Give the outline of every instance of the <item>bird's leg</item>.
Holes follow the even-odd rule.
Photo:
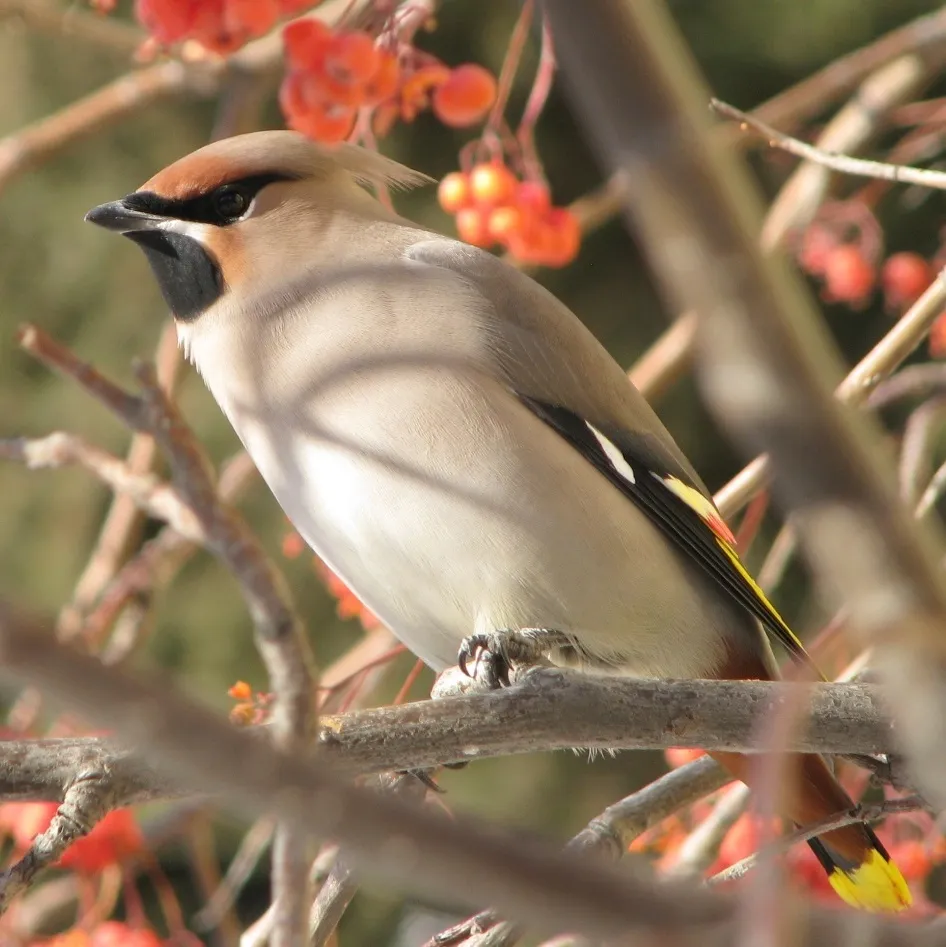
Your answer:
[[[467,675],[483,681],[491,690],[510,685],[510,672],[513,666],[527,666],[545,663],[546,656],[555,649],[569,647],[571,643],[567,636],[553,629],[537,628],[525,628],[517,630],[507,629],[471,635],[462,641],[458,655],[458,667]],[[471,661],[474,668],[468,668]]]

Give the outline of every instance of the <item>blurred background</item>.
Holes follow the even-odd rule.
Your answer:
[[[13,334],[21,322],[37,323],[117,381],[132,385],[131,358],[151,357],[165,321],[165,310],[142,254],[82,222],[88,208],[131,191],[167,163],[205,143],[215,122],[216,101],[190,97],[151,105],[114,127],[72,145],[37,170],[21,175],[0,193],[0,437],[38,436],[61,428],[122,455],[129,435],[104,409],[18,351]],[[930,0],[766,0],[677,0],[669,5],[717,97],[749,109],[830,62],[939,4]],[[52,616],[70,596],[112,498],[106,490],[80,470],[31,473],[14,464],[0,464],[0,596]],[[563,753],[485,762],[442,776],[448,806],[565,839],[606,806],[665,769],[661,755],[640,753],[593,761]],[[147,647],[135,659],[138,666],[166,668],[184,688],[225,712],[232,704],[226,689],[239,678],[265,689],[248,617],[235,583],[214,559],[202,553],[191,560],[159,601]],[[540,271],[537,278],[576,311],[623,365],[631,364],[669,323],[632,242],[617,221],[586,238],[578,261],[561,271]],[[3,136],[44,117],[128,69],[127,55],[29,28],[0,2],[0,154]],[[281,553],[287,526],[275,502],[257,482],[242,505],[270,552],[281,562],[309,628],[318,662],[325,666],[364,632],[356,620],[342,620],[306,554],[288,560]],[[417,40],[448,63],[481,62],[498,73],[519,7],[513,0],[445,0],[436,31]],[[701,405],[692,382],[684,379],[655,406],[712,489],[721,486],[742,465]],[[557,204],[568,203],[601,182],[598,169],[560,95],[554,91],[536,135]],[[341,942],[348,944],[416,944],[437,928],[437,922],[375,894],[360,895],[342,923]],[[426,113],[410,125],[399,125],[383,145],[388,154],[437,178],[456,168],[458,150],[470,136],[452,132]],[[911,202],[900,192],[889,195],[879,207],[889,252],[905,248],[931,256],[940,244],[941,196]],[[182,409],[217,463],[232,455],[240,446],[196,375],[188,368],[178,391]],[[892,319],[879,302],[860,311],[826,305],[826,318],[848,360],[855,360],[888,329]],[[776,603],[803,636],[823,617],[807,596],[804,575],[796,568],[779,590]],[[438,208],[433,187],[396,198],[402,213],[451,233],[452,221]],[[781,156],[762,154],[750,157],[764,189],[773,192],[794,165]],[[390,701],[412,666],[413,658],[403,654],[391,666],[372,701]],[[510,112],[518,115],[530,86],[537,54],[534,43],[525,56]],[[265,872],[261,872],[239,906],[247,920],[258,915],[267,896]],[[272,83],[262,112],[261,127],[282,126]],[[221,850],[225,859],[240,836],[235,823],[221,827]],[[410,691],[413,698],[426,696],[432,679],[425,671]],[[120,2],[114,16],[131,22],[130,3]],[[778,522],[770,514],[762,532],[770,538]]]

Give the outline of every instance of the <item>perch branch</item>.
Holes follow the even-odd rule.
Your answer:
[[[318,736],[319,755],[341,774],[351,776],[394,770],[420,769],[491,757],[583,747],[595,749],[661,749],[682,745],[732,751],[758,751],[753,739],[756,721],[782,700],[782,687],[800,686],[765,682],[701,681],[653,681],[615,678],[544,668],[527,670],[514,687],[497,692],[473,694],[349,712],[322,718]],[[148,762],[97,738],[66,738],[45,740],[0,741],[0,800],[61,799],[70,775],[78,770],[112,774],[116,797],[124,806],[170,795],[168,780],[157,778]],[[810,711],[807,728],[794,735],[786,750],[838,754],[877,754],[896,750],[895,735],[876,686],[860,684],[817,684],[810,687]],[[681,786],[670,776],[646,797],[633,796],[607,815],[607,824],[589,826],[575,843],[580,849],[623,847],[648,826],[649,813],[678,805],[678,794],[691,792],[688,780]],[[721,777],[707,762],[706,785]]]

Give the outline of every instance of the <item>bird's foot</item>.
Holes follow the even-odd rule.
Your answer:
[[[563,634],[555,630],[540,628],[527,628],[518,630],[502,630],[471,635],[464,639],[459,650],[457,663],[461,671],[468,676],[483,681],[491,690],[511,685],[510,672],[514,666],[531,666],[544,663],[549,652],[555,649],[568,646],[569,641]]]

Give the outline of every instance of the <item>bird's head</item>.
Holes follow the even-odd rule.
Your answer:
[[[210,144],[168,166],[127,197],[98,206],[85,215],[88,221],[128,237],[144,250],[169,308],[179,323],[193,321],[228,293],[246,291],[246,287],[271,284],[312,260],[319,236],[339,207],[363,207],[362,200],[372,200],[359,185],[374,184],[410,187],[430,179],[376,153],[345,144],[328,150],[291,131],[270,131],[237,136]]]

